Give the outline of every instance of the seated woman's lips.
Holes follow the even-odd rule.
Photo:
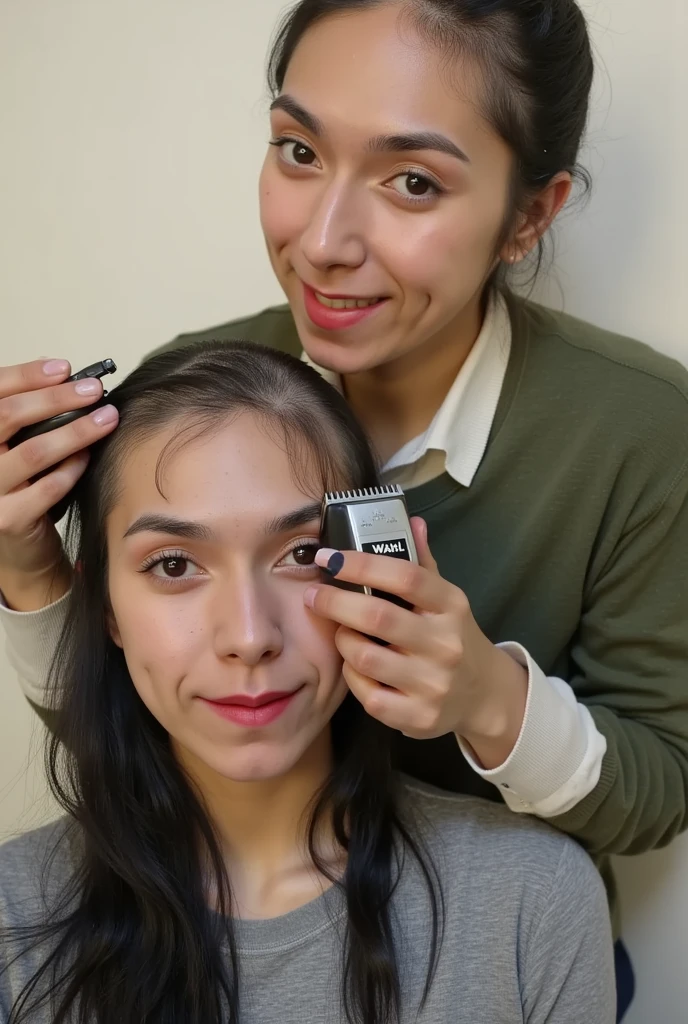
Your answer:
[[[286,692],[269,692],[253,697],[245,695],[239,695],[216,699],[199,698],[221,718],[243,726],[256,728],[268,725],[283,714],[303,687],[294,691]]]

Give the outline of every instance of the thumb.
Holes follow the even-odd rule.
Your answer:
[[[431,552],[428,544],[427,525],[425,521],[420,517],[412,517],[410,521],[419,561],[420,566],[438,574],[437,564]]]

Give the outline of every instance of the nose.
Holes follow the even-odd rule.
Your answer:
[[[337,267],[356,268],[364,262],[366,255],[364,228],[365,217],[361,201],[354,193],[352,185],[343,182],[331,181],[316,197],[307,226],[301,237],[302,252],[310,264],[319,271],[325,271]]]
[[[251,667],[276,658],[282,650],[283,640],[277,614],[272,610],[269,595],[261,593],[260,589],[251,580],[245,580],[240,584],[224,587],[214,596],[215,644],[216,654],[223,659],[232,659]]]

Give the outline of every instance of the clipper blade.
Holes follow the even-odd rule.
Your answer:
[[[385,498],[404,498],[403,490],[399,485],[393,484],[367,488],[363,488],[345,491],[338,491],[326,492],[323,501],[324,507],[337,503],[345,502],[350,503]]]

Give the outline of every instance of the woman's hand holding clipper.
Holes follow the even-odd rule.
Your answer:
[[[49,509],[71,490],[85,469],[88,459],[87,448],[112,430],[117,422],[117,412],[111,407],[103,407],[66,425],[34,437],[10,449],[7,443],[20,429],[58,414],[90,405],[103,395],[101,380],[92,379],[69,382],[70,365],[66,360],[42,359],[19,365],[0,368],[0,590],[9,606],[19,611],[30,611],[43,607],[60,597],[70,586],[71,569],[63,553],[60,536],[47,515]],[[40,479],[33,479],[48,469]]]
[[[428,546],[426,524],[419,517],[410,520],[420,563],[357,551],[340,552],[322,548],[315,559],[322,568],[344,581],[364,585],[403,598],[413,606],[412,611],[381,598],[326,585],[310,587],[304,599],[315,613],[339,623],[335,641],[344,660],[343,675],[350,689],[371,716],[415,739],[431,739],[452,732],[469,744],[484,769],[496,768],[508,758],[518,738],[524,718],[528,687],[527,671],[485,636],[474,619],[467,598],[459,588],[442,579]],[[369,633],[389,643],[382,647],[364,635]]]

